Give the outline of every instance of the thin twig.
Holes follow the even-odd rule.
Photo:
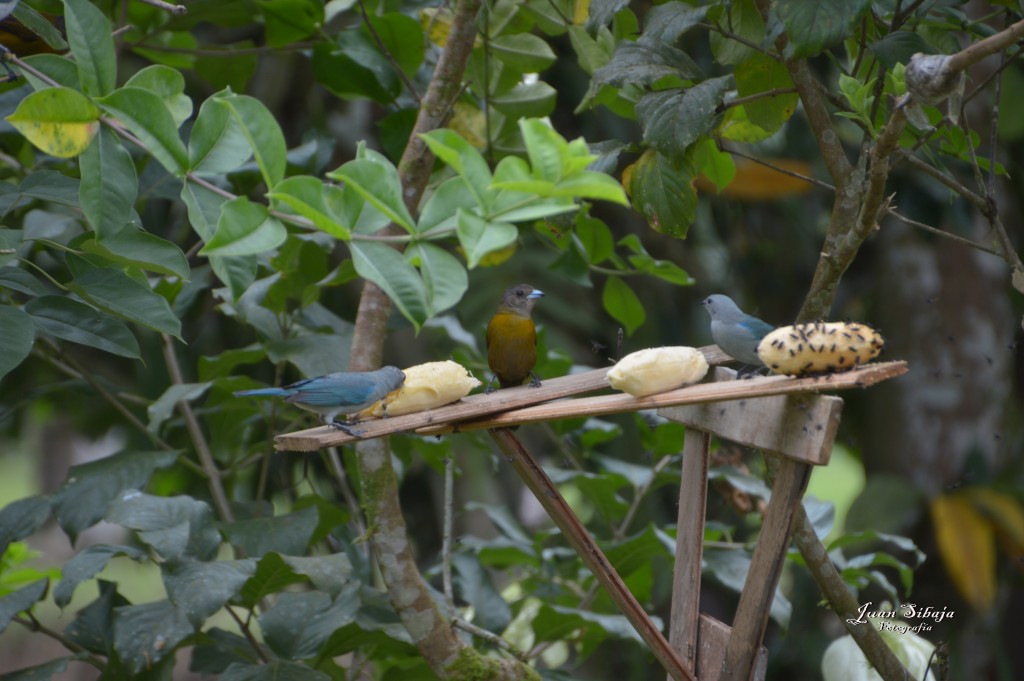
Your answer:
[[[367,11],[365,5],[364,0],[358,0],[358,4],[363,19],[372,37],[390,65],[403,84],[406,89],[418,105],[421,103],[421,97],[414,85],[401,68],[394,56],[381,38],[373,24]]]
[[[177,402],[177,406],[181,412],[189,435],[195,449],[208,484],[214,504],[221,519],[228,522],[233,522],[233,514],[224,488],[221,474],[197,419],[188,400],[182,399]],[[173,339],[167,334],[161,334],[163,345],[163,353],[172,384],[181,386],[184,382],[174,348]]]
[[[330,468],[335,478],[339,491],[351,514],[351,521],[356,527],[356,534],[361,537],[367,532],[358,500],[350,487],[348,478],[341,461],[338,447],[328,447],[327,456]],[[364,554],[369,558],[369,545],[363,541],[360,546]]]
[[[730,108],[743,105],[763,99],[771,98],[787,94],[793,94],[797,92],[796,87],[787,87],[785,88],[777,88],[765,91],[723,102],[716,107],[716,112],[720,113]]]
[[[228,605],[225,609],[232,618],[234,619],[242,633],[258,656],[263,663],[270,663],[270,658],[253,634],[247,621],[241,619],[235,611],[233,606]],[[252,613],[250,612],[250,618]]]
[[[509,653],[523,662],[527,662],[529,658],[527,654],[517,648],[507,640],[489,631],[460,618],[455,618],[452,622],[453,626],[463,630],[477,637],[487,641],[493,645]]]
[[[444,498],[443,537],[442,548],[442,573],[443,591],[450,618],[455,620],[456,612],[452,580],[452,570],[451,566],[452,552],[454,476],[454,459],[450,456],[445,459]]]
[[[908,225],[941,237],[946,238],[966,246],[1003,259],[1003,254],[999,252],[960,236],[912,219],[902,215],[893,209],[888,209],[887,214],[900,221]]]
[[[139,0],[143,3],[168,12],[174,15],[181,16],[187,14],[188,10],[184,5],[177,5],[171,4],[162,0]]]
[[[804,175],[788,169],[779,166],[765,160],[736,149],[727,147],[722,149],[731,155],[746,159],[785,175],[807,182],[819,188],[827,190],[831,192],[835,192],[835,187],[829,183],[810,176]]]
[[[84,662],[103,672],[107,670],[108,665],[104,660],[93,654],[60,632],[51,629],[40,622],[31,612],[27,612],[27,617],[15,616],[12,620],[32,631],[41,633],[53,639],[72,652],[76,653],[76,659]]]

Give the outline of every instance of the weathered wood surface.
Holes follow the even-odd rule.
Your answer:
[[[717,679],[722,666],[726,650],[732,631],[727,625],[706,614],[701,614],[698,649],[697,654],[697,676],[701,681]],[[759,644],[753,666],[748,681],[760,681],[765,678],[767,665],[767,650]]]
[[[428,435],[455,431],[508,426],[568,418],[630,412],[640,410],[805,392],[829,392],[870,385],[906,373],[905,361],[870,364],[850,372],[819,377],[799,378],[773,376],[700,384],[638,399],[624,392],[571,399],[561,399],[609,388],[605,379],[607,368],[546,380],[540,388],[520,387],[471,395],[456,403],[434,410],[384,419],[364,421],[356,426],[364,439],[411,431]],[[276,436],[276,449],[288,451],[311,451],[350,442],[357,438],[324,426]],[[722,362],[720,351],[713,346],[701,349],[712,360]]]
[[[700,593],[702,560],[710,452],[710,434],[702,431],[686,431],[682,452],[681,479],[676,531],[676,544],[669,635],[669,643],[681,655],[689,670],[696,671],[698,654],[697,650],[700,625]]]

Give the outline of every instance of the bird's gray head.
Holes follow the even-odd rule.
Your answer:
[[[702,304],[713,320],[726,321],[736,321],[746,316],[738,307],[731,298],[720,294],[714,294],[703,300]]]
[[[391,386],[391,390],[394,390],[401,386],[404,382],[406,377],[403,371],[396,367],[388,365],[378,370],[381,379]]]
[[[505,291],[498,311],[517,314],[524,316],[529,316],[537,300],[545,295],[543,292],[527,284],[521,284],[510,288]]]

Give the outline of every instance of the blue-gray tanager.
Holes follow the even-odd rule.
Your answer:
[[[771,325],[740,310],[733,300],[724,295],[714,294],[701,302],[711,317],[711,336],[721,350],[733,358],[746,364],[759,367],[763,365],[756,351],[758,345],[763,338],[775,328]]]
[[[339,372],[300,381],[284,387],[246,390],[234,392],[234,396],[279,396],[301,408],[318,413],[324,423],[357,438],[360,432],[334,420],[338,414],[352,414],[363,410],[398,388],[405,382],[405,374],[395,366],[386,366],[375,371],[367,372]]]

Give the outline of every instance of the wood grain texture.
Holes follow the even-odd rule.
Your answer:
[[[670,619],[669,643],[682,657],[688,668],[693,672],[697,667],[698,632],[700,627],[700,600],[701,574],[710,451],[710,433],[688,429],[685,438],[682,453],[681,478],[677,525],[674,574]]]
[[[732,629],[718,620],[706,614],[700,614],[700,620],[699,641],[697,655],[697,676],[701,681],[717,679],[722,665]],[[758,645],[756,654],[750,674],[747,681],[760,681],[765,678],[767,666],[767,649],[762,646]]]

